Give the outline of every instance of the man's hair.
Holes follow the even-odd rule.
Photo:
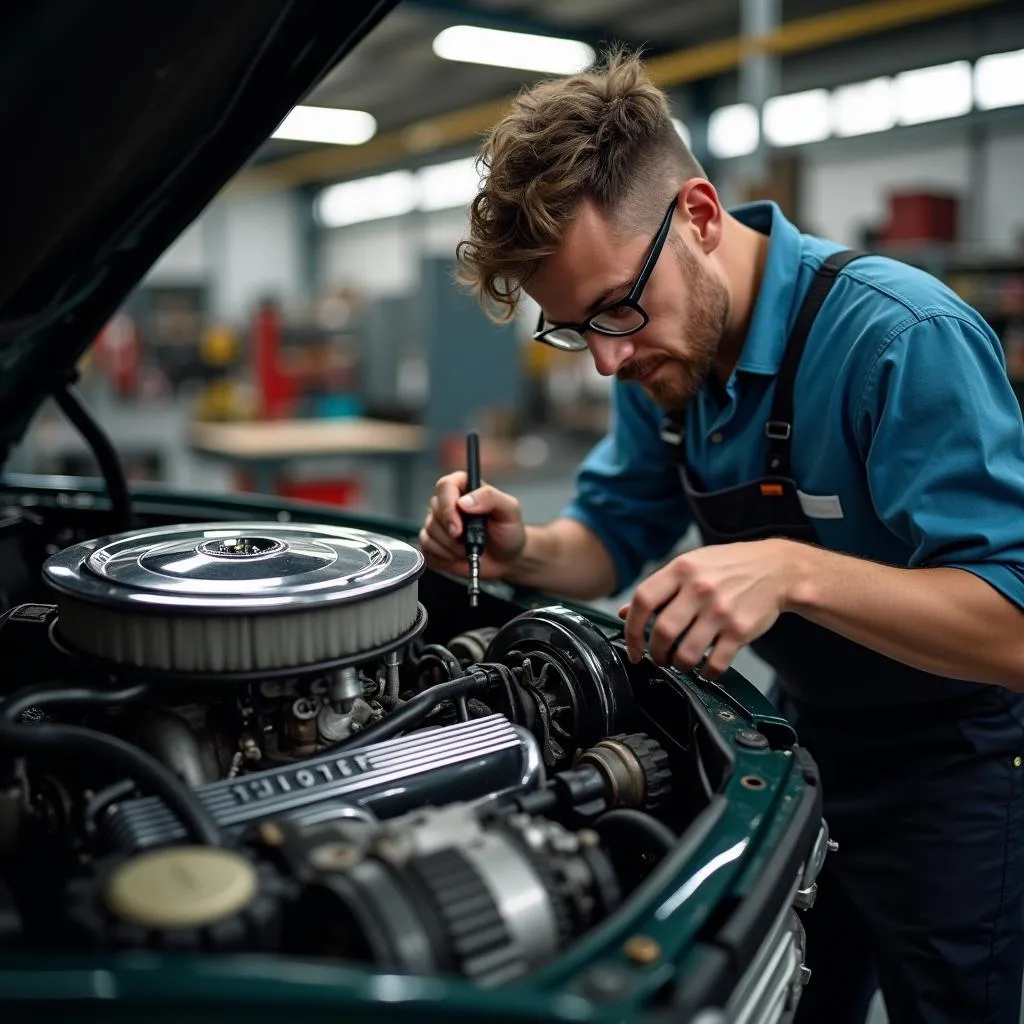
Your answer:
[[[518,95],[511,109],[485,137],[479,159],[484,184],[471,204],[469,235],[457,245],[458,279],[473,290],[492,319],[501,322],[512,318],[522,289],[542,259],[556,251],[582,202],[588,198],[626,230],[642,229],[662,215],[674,188],[689,178],[705,176],[673,124],[666,95],[647,76],[639,55],[615,48],[596,68],[570,77],[543,82]]]

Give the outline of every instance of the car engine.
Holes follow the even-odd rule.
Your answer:
[[[160,525],[49,548],[41,578],[51,600],[14,603],[0,619],[0,661],[5,667],[0,714],[0,946],[51,950],[279,951],[366,963],[395,973],[455,973],[486,986],[508,982],[544,965],[616,908],[672,847],[689,817],[706,801],[709,766],[690,771],[694,754],[637,712],[624,655],[595,624],[568,608],[550,604],[439,640],[429,635],[422,554],[404,541],[353,528],[273,520]],[[444,622],[460,589],[438,576],[433,604]]]

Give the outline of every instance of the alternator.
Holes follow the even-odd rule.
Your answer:
[[[566,944],[616,908],[620,894],[616,877],[595,833],[588,830],[572,833],[553,821],[524,814],[496,815],[486,820],[471,804],[455,804],[440,808],[430,808],[378,826],[349,820],[303,829],[287,822],[266,822],[259,831],[260,840],[282,873],[303,882],[306,888],[289,930],[303,951],[316,956],[327,950],[346,959],[363,959],[386,971],[418,974],[459,973],[483,985],[496,985],[514,980],[554,958]]]

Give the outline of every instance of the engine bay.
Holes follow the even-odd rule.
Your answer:
[[[405,540],[354,527],[261,518],[198,522],[159,521],[115,535],[90,536],[98,515],[64,508],[53,514],[10,509],[0,541],[4,610],[0,626],[0,949],[62,953],[136,951],[285,954],[414,975],[457,975],[486,987],[518,980],[548,965],[621,909],[713,802],[736,769],[736,755],[705,707],[675,676],[646,661],[631,665],[617,629],[550,600],[527,609],[492,586],[469,608],[463,582],[426,570],[420,552]],[[770,747],[763,733],[751,733],[756,750]]]

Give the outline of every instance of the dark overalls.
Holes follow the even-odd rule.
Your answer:
[[[798,1013],[798,1024],[863,1024],[872,995],[881,986],[891,1024],[1018,1024],[1024,957],[1024,697],[1001,688],[931,675],[887,658],[793,614],[786,614],[752,647],[777,671],[781,693],[779,704],[820,766],[826,818],[840,849],[827,858],[815,907],[805,915],[811,976]],[[794,382],[811,325],[839,271],[859,254],[848,250],[829,258],[813,280],[790,335],[774,387],[764,478],[708,493],[685,464],[683,415],[667,417],[661,436],[673,446],[691,511],[706,544],[784,537],[817,544],[816,530],[802,510],[790,464]]]

